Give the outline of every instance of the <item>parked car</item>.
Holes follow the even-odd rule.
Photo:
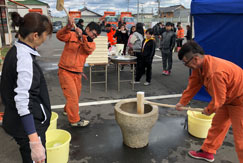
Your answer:
[[[62,22],[60,21],[57,21],[53,22],[53,33],[55,33],[62,28],[63,28]]]

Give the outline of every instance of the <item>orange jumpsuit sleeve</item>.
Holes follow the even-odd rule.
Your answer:
[[[88,55],[93,54],[91,53],[95,50],[96,46],[95,42],[94,41],[92,42],[88,42],[86,34],[85,36],[84,34],[82,40],[81,44],[84,50],[84,53]]]
[[[71,34],[70,29],[68,29],[65,25],[65,27],[58,31],[56,35],[57,39],[61,40],[59,41],[68,42],[70,40],[71,36]]]
[[[214,112],[224,104],[226,100],[226,91],[227,93],[226,83],[227,75],[222,72],[217,72],[212,75],[213,76],[209,79],[208,84],[208,88],[207,90],[210,95],[212,98],[212,99],[206,109],[206,112],[211,113],[213,113]]]
[[[196,94],[200,89],[201,88],[203,84],[200,79],[199,74],[199,72],[197,70],[193,70],[191,76],[189,78],[188,85],[186,89],[187,90],[184,90],[181,98],[179,102],[180,103],[185,106],[189,103],[189,102]]]
[[[111,29],[111,30],[108,34],[107,32],[108,41],[110,45],[115,45],[116,43],[116,38],[114,38],[114,36],[116,32],[116,30]]]

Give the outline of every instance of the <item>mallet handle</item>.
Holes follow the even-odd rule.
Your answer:
[[[69,13],[68,12],[62,3],[61,5],[63,8],[68,17],[69,17]]]
[[[148,103],[152,105],[155,105],[164,107],[175,108],[176,106],[177,105],[172,105],[159,103],[147,101],[144,102]],[[201,112],[205,109],[200,108],[196,108],[186,107],[180,107],[184,110],[196,111]]]
[[[68,12],[62,3],[61,4],[61,5],[63,8],[68,17],[70,17]],[[75,23],[73,23],[75,30],[77,28]]]

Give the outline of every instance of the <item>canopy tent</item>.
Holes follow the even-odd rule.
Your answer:
[[[207,54],[228,60],[238,65],[243,68],[243,31],[243,4],[242,0],[192,0],[191,5],[191,13],[194,19],[195,41],[199,43],[203,48]],[[194,98],[199,100],[206,101],[210,101],[211,99],[207,92],[202,88]]]

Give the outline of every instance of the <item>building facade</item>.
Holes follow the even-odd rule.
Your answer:
[[[10,22],[11,13],[16,12],[17,12],[22,16],[30,12],[37,12],[46,15],[50,17],[49,6],[48,4],[37,0],[19,0],[15,1],[9,0],[0,0],[0,24],[0,31],[1,35],[0,48],[2,44],[3,45],[10,45],[12,42],[12,36],[10,26],[11,20]]]
[[[35,0],[17,0],[16,3],[14,3],[10,1],[8,1],[8,13],[11,14],[13,12],[17,12],[22,16],[30,12],[36,12],[40,13],[44,15],[50,16],[50,13],[49,8],[50,8],[48,4],[41,1]],[[22,4],[20,5],[17,4]],[[23,5],[24,6],[20,6],[22,5]]]
[[[189,17],[190,15],[190,9],[185,8],[183,5],[174,5],[176,6],[162,7],[160,9],[160,17],[163,18],[173,18],[171,17],[175,18],[184,17]]]
[[[103,16],[95,12],[90,10],[86,7],[83,8],[78,11],[81,11],[81,17],[84,21],[85,24],[90,22],[92,21],[97,22],[99,21],[99,17],[100,18]]]

